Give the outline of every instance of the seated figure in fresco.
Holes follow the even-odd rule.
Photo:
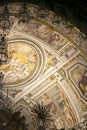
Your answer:
[[[64,106],[64,111],[66,118],[67,123],[70,125],[72,125],[74,122],[72,112],[69,106],[67,105]]]
[[[44,104],[48,106],[52,101],[52,100],[48,95],[46,92],[43,96],[43,100],[42,98],[43,103],[46,103]]]
[[[54,32],[51,37],[50,40],[49,44],[51,45],[56,49],[62,48],[60,47],[64,45],[61,45],[64,43],[61,44],[61,42],[63,39],[59,34]]]
[[[87,97],[87,70],[85,70],[83,76],[82,74],[82,78],[78,83],[78,85],[83,95]]]
[[[66,97],[64,93],[61,93],[61,97],[63,104],[62,108],[63,106],[63,110],[67,124],[70,126],[74,124],[75,122],[76,121],[72,110]]]

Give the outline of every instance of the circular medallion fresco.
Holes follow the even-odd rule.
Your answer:
[[[39,62],[39,58],[38,54],[39,55],[36,49],[31,45],[25,42],[25,43],[20,41],[16,42],[18,41],[8,44],[9,55],[9,59],[8,63],[1,66],[0,67],[0,71],[4,73],[4,75],[3,82],[8,85],[17,84],[22,82],[26,80],[27,79],[29,80],[30,78],[35,72]]]

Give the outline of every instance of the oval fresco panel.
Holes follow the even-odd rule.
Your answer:
[[[24,79],[28,78],[28,80],[35,71],[37,67],[38,63],[38,54],[35,49],[35,48],[30,45],[26,43],[24,43],[20,41],[21,42],[14,42],[10,44],[8,44],[9,54],[10,59],[9,59],[8,63],[1,66],[0,67],[0,71],[4,73],[4,74],[3,82],[6,84],[10,84],[21,83],[19,82],[26,80]]]

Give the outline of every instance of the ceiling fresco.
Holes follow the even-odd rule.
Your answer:
[[[56,126],[58,129],[63,128],[67,129],[78,123],[84,119],[84,117],[87,113],[87,40],[85,34],[84,34],[68,21],[65,21],[63,18],[48,10],[46,10],[34,5],[28,4],[29,14],[30,18],[28,23],[19,22],[18,15],[17,15],[21,5],[20,3],[9,3],[8,6],[11,16],[10,15],[11,26],[10,33],[9,30],[6,33],[8,41],[9,56],[11,57],[8,63],[4,65],[0,66],[0,71],[4,72],[3,84],[4,82],[3,93],[6,97],[7,89],[8,89],[9,98],[11,102],[10,107],[14,110],[20,110],[24,112],[24,113],[28,113],[28,107],[30,102],[38,100],[43,102],[47,105],[51,112],[54,116],[55,122],[53,125],[54,128]],[[2,11],[4,6],[0,6],[0,14]],[[28,120],[28,114],[26,114]],[[0,29],[0,34],[2,33]]]
[[[10,84],[11,82],[11,84],[17,82],[22,82],[22,80],[23,80],[30,77],[30,75],[32,75],[36,69],[38,62],[38,57],[37,53],[32,47],[27,44],[20,41],[21,42],[16,42],[8,44],[9,55],[12,55],[7,64],[0,66],[0,72],[1,70],[4,74],[3,82],[6,84]]]
[[[87,80],[87,72],[85,63],[84,65],[79,62],[75,63],[77,64],[74,64],[73,68],[72,66],[70,71],[70,69],[68,70],[69,72],[70,79],[71,79],[73,84],[78,87],[77,88],[77,89],[81,95],[85,98],[86,101],[87,97],[87,93],[86,86],[87,82],[86,84]]]
[[[70,106],[65,94],[64,93],[64,92],[59,89],[58,90],[58,86],[55,86],[55,87],[51,89],[41,97],[40,98],[39,100],[41,100],[42,97],[42,101],[48,106],[48,110],[49,108],[52,114],[53,112],[55,120],[55,124],[59,126],[58,127],[62,128],[65,127],[65,123],[64,121],[66,118],[66,127],[70,126],[68,125],[73,125],[76,121],[76,120],[73,114],[74,114],[71,107]],[[62,108],[62,112],[61,110]]]

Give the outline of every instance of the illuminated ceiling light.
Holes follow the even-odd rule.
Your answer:
[[[29,19],[29,16],[28,9],[25,3],[21,6],[19,14],[19,22],[28,23]]]

